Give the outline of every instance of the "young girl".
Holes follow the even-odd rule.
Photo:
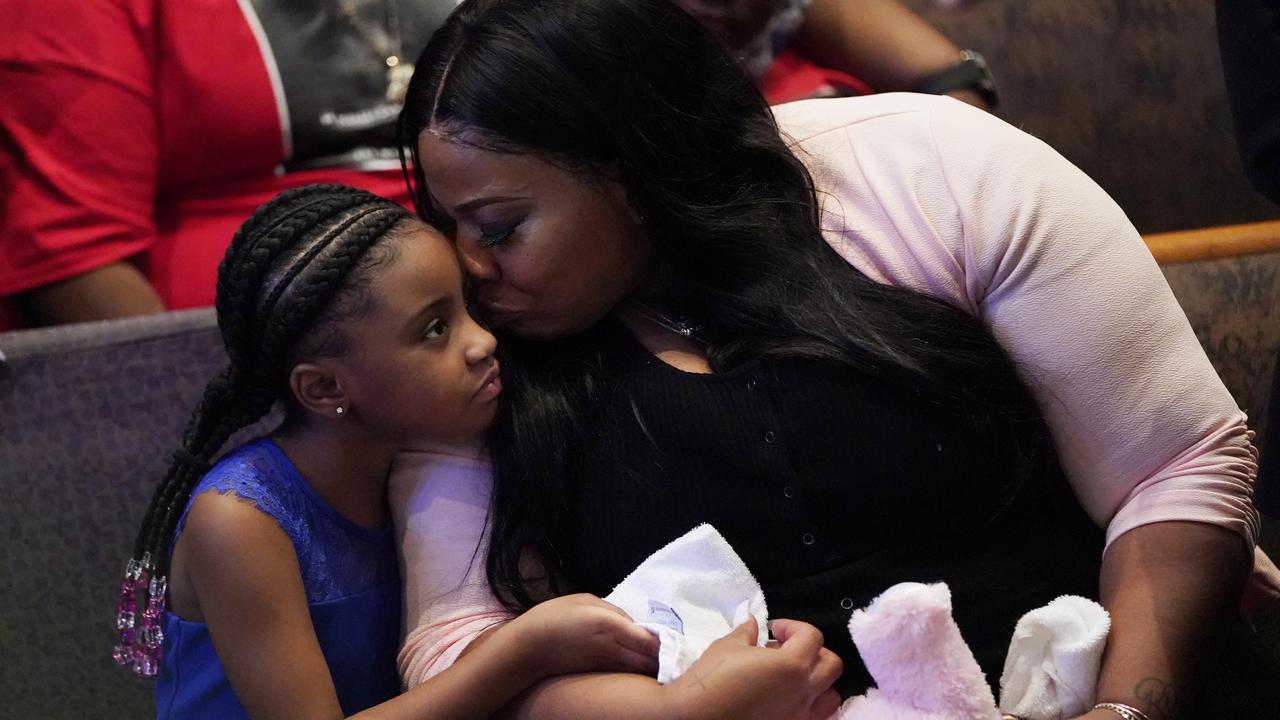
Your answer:
[[[493,336],[474,322],[464,303],[460,268],[448,242],[391,201],[339,185],[314,185],[283,193],[258,210],[238,231],[219,269],[216,312],[230,364],[207,387],[171,466],[148,508],[121,592],[115,660],[142,675],[158,675],[157,714],[159,718],[338,718],[376,707],[378,718],[487,717],[528,686],[548,675],[602,669],[653,671],[657,642],[614,607],[586,594],[554,600],[497,629],[449,672],[401,696],[394,661],[401,630],[400,588],[394,540],[386,518],[385,479],[396,449],[425,439],[452,442],[474,436],[491,423],[501,389]],[[279,401],[286,417],[278,429],[231,451],[210,469],[207,464],[235,432],[262,418]]]

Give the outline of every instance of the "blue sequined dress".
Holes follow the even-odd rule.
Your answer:
[[[207,491],[232,493],[249,501],[275,520],[291,540],[298,558],[313,624],[345,715],[350,715],[393,697],[400,691],[395,661],[400,635],[401,595],[394,534],[390,526],[371,531],[339,515],[311,487],[277,445],[268,439],[257,439],[228,454],[200,481],[191,497]],[[189,720],[249,718],[229,682],[214,649],[206,625],[164,613],[164,655],[157,682],[157,718]],[[176,531],[182,530],[190,502]]]

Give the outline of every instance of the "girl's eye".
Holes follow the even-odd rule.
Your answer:
[[[477,245],[482,248],[487,248],[495,246],[507,240],[514,232],[516,225],[512,225],[506,227],[494,230],[483,230],[477,241]]]
[[[423,339],[428,340],[433,340],[444,336],[447,332],[449,328],[448,324],[442,320],[435,320],[426,327],[423,333]]]

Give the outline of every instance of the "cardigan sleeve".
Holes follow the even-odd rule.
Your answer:
[[[389,484],[389,496],[399,542],[404,598],[405,638],[396,662],[404,687],[414,687],[453,665],[470,642],[488,628],[513,617],[492,594],[485,575],[488,500],[492,485],[488,463],[462,455],[434,452],[401,452],[393,467]]]
[[[1126,531],[1148,523],[1177,520],[1210,523],[1237,532],[1252,549],[1260,522],[1250,500],[1257,459],[1245,417],[1214,371],[1143,240],[1115,202],[1088,177],[1045,144],[990,115],[949,99],[897,94],[866,102],[845,122],[832,122],[830,109],[817,119],[818,101],[779,112],[779,123],[799,140],[799,151],[810,161],[823,201],[823,230],[829,242],[856,267],[876,279],[929,293],[980,317],[1013,359],[1045,416],[1074,492],[1088,513],[1107,531],[1107,544]]]

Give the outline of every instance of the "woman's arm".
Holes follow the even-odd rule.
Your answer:
[[[1043,143],[986,114],[940,98],[880,96],[850,107],[866,118],[839,131],[816,134],[802,146],[825,162],[819,187],[835,194],[827,207],[843,209],[843,227],[858,228],[859,235],[832,234],[829,239],[850,261],[873,277],[930,293],[982,318],[1015,361],[1044,414],[1077,498],[1108,535],[1102,577],[1103,601],[1113,615],[1113,633],[1100,685],[1101,698],[1130,703],[1162,718],[1159,699],[1140,696],[1163,682],[1160,698],[1183,694],[1203,638],[1238,597],[1259,521],[1249,502],[1256,460],[1243,415],[1218,378],[1140,236],[1114,202],[1086,176]]]
[[[1048,146],[992,116],[944,98],[919,95],[880,95],[861,98],[793,103],[775,108],[780,124],[811,161],[823,206],[824,235],[837,251],[869,277],[929,294],[981,318],[1011,357],[1044,414],[1067,475],[1082,506],[1107,533],[1108,545],[1131,529],[1157,522],[1202,522],[1228,529],[1242,537],[1241,554],[1255,545],[1258,519],[1250,501],[1256,462],[1245,417],[1219,379],[1141,237],[1107,193]]]
[[[1047,416],[1078,497],[1108,531],[1100,581],[1102,601],[1114,621],[1098,688],[1098,699],[1131,704],[1157,720],[1172,718],[1191,685],[1205,638],[1216,632],[1236,604],[1250,564],[1258,519],[1249,502],[1256,463],[1244,417],[1214,371],[1145,245],[1117,205],[1082,173],[1039,142],[1010,137],[998,151],[1017,158],[995,188],[988,183],[983,191],[1017,204],[1002,215],[1008,224],[994,225],[991,210],[1001,204],[976,198],[959,184],[980,180],[959,172],[948,178],[951,190],[969,199],[965,230],[973,256],[966,259],[984,287],[979,307],[992,330],[1023,368]],[[945,159],[959,156],[958,137],[938,135],[938,146]]]
[[[1097,692],[1098,700],[1123,703],[1142,709],[1154,720],[1170,720],[1179,714],[1186,690],[1196,676],[1196,658],[1214,631],[1233,612],[1240,588],[1249,570],[1248,556],[1241,552],[1242,538],[1227,530],[1200,523],[1163,522],[1138,527],[1117,538],[1104,555],[1101,578],[1101,599],[1113,620]]]

